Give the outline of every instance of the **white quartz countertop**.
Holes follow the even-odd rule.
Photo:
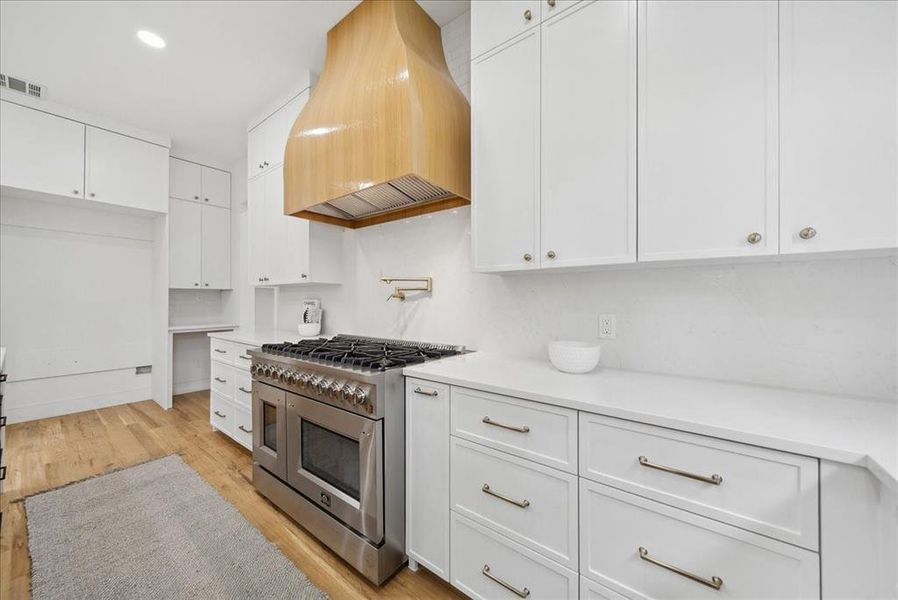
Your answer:
[[[865,466],[892,490],[898,489],[898,445],[895,438],[898,427],[898,402],[849,397],[665,375],[600,368],[590,374],[574,375],[558,372],[547,360],[519,359],[488,353],[476,352],[404,368],[404,375],[454,385],[465,386],[559,406],[671,428],[854,465]]]
[[[276,343],[288,341],[295,341],[303,339],[296,330],[264,330],[238,329],[234,331],[209,333],[209,337],[222,340],[257,346],[267,343]]]
[[[238,325],[236,324],[224,323],[214,323],[212,324],[194,324],[172,325],[168,328],[169,332],[174,333],[208,332],[215,331],[224,331],[237,329]]]

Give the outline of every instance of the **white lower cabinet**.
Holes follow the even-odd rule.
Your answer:
[[[452,513],[451,518],[452,551],[451,556],[451,583],[470,597],[479,599],[508,598],[516,597],[538,599],[574,599],[578,597],[578,574],[507,538],[458,514]]]
[[[410,378],[406,379],[406,494],[407,553],[411,561],[426,567],[472,598],[581,598],[595,600],[667,598],[820,599],[821,578],[845,579],[841,572],[821,573],[819,507],[821,482],[817,459],[575,410],[455,385]]]
[[[252,414],[251,410],[252,380],[249,371],[250,360],[243,360],[247,351],[253,349],[254,346],[212,338],[210,342],[211,368],[210,393],[210,421],[214,429],[230,437],[248,450],[252,450]]]
[[[210,421],[214,429],[223,432],[230,436],[233,436],[235,417],[233,404],[213,390],[210,394]]]
[[[819,557],[816,553],[683,511],[600,484],[580,479],[581,528],[581,574],[633,598],[745,598],[820,598]]]

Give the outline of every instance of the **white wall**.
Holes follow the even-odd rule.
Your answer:
[[[136,375],[136,366],[153,364],[154,278],[155,219],[126,212],[91,207],[89,203],[51,202],[5,193],[0,199],[0,345],[8,347],[6,370],[10,377],[5,389],[4,408],[10,423],[151,398],[151,375]]]

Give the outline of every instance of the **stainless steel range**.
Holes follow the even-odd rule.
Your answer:
[[[377,585],[381,584],[405,562],[404,502],[405,400],[401,367],[465,352],[463,347],[341,335],[333,338],[263,345],[261,351],[251,351],[253,384],[253,483],[258,490]]]

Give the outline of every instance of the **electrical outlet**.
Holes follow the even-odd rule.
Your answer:
[[[604,339],[616,339],[616,315],[612,314],[599,314],[599,338]]]

